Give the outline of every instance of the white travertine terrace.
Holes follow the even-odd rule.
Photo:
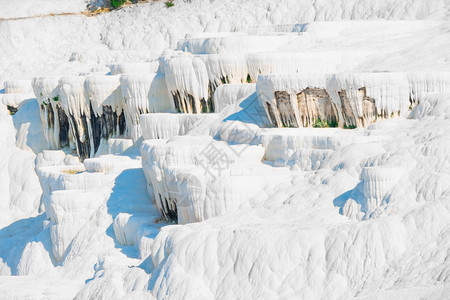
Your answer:
[[[236,103],[243,98],[249,97],[251,94],[255,93],[256,89],[256,84],[242,84],[238,83],[236,84],[225,84],[220,86],[215,90],[214,95],[214,104],[215,112],[219,113],[223,111],[227,107],[232,104]]]
[[[275,51],[285,44],[287,44],[299,38],[299,35],[295,33],[289,33],[269,35],[247,35],[239,33],[234,33],[223,36],[207,37],[196,37],[184,39],[178,42],[178,49],[196,54],[241,54],[239,55],[250,53]]]
[[[237,164],[244,163],[250,165],[260,162],[264,155],[264,149],[260,146],[231,146],[224,142],[214,141],[211,137],[199,136],[183,136],[173,138],[168,141],[160,140],[159,142],[147,141],[142,144],[141,151],[143,159],[143,166],[147,180],[153,187],[149,191],[155,199],[155,203],[166,218],[176,220],[182,224],[201,221],[220,215],[229,210],[234,210],[245,204],[245,200],[255,194],[258,189],[259,185],[254,185],[250,188],[252,179],[258,178],[254,169],[257,165],[247,171]],[[202,156],[202,151],[209,146],[216,147],[226,153],[224,160],[221,165],[217,165],[218,170],[208,169],[207,157]],[[248,194],[243,195],[238,193],[242,186],[246,186]],[[189,146],[186,146],[185,141],[189,141]]]
[[[30,80],[10,80],[4,82],[3,87],[3,93],[0,93],[0,103],[8,107],[11,113],[15,113],[17,111],[21,104],[26,102],[26,101],[34,98],[34,96]]]
[[[202,120],[213,117],[215,117],[211,114],[193,114],[159,113],[155,113],[151,114],[142,114],[140,117],[140,124],[144,140],[161,139],[168,139],[175,136],[186,135],[191,130],[192,130],[196,123]]]
[[[175,108],[178,112],[190,113],[213,112],[213,108],[208,97],[208,86],[209,82],[206,67],[204,63],[200,58],[188,55],[179,55],[162,61],[167,88],[174,100]]]
[[[71,242],[81,228],[92,216],[98,208],[106,199],[104,194],[95,190],[89,191],[82,190],[65,190],[53,191],[44,203],[47,216],[50,220],[50,235],[52,242],[52,253],[58,263],[63,259]]]
[[[397,116],[407,116],[413,105],[417,105],[418,97],[431,93],[449,92],[449,73],[440,73],[429,77],[422,73],[320,73],[307,73],[300,75],[260,75],[257,86],[258,98],[264,106],[268,116],[275,127],[304,127],[315,126],[318,120],[326,120],[331,127],[355,127],[366,126],[374,122],[379,118],[391,118]]]
[[[159,63],[158,61],[151,61],[153,62],[139,63],[125,63],[113,64],[109,66],[111,75],[126,74],[145,74],[158,73]]]
[[[16,1],[0,0],[3,15],[0,19],[0,102],[12,107],[0,107],[0,227],[0,293],[3,298],[108,299],[375,299],[446,299],[450,293],[450,173],[450,78],[449,71],[450,7],[445,0],[229,0],[223,1],[179,0],[169,9],[163,1],[142,2],[89,17],[84,14],[37,16],[62,12],[68,1],[85,10],[84,0],[59,0],[56,11],[52,0],[20,0],[20,11]],[[33,78],[33,96],[27,83],[8,79]],[[13,13],[26,19],[2,20]]]

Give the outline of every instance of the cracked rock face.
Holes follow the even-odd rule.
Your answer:
[[[350,127],[357,127],[358,121],[357,123],[357,118],[354,113],[354,108],[351,103],[346,91],[342,90],[343,91],[338,92],[339,97],[341,101],[341,108],[343,120],[344,125]]]
[[[443,79],[434,84],[426,85],[420,82],[421,74],[393,73],[333,73],[329,74],[311,74],[287,75],[271,74],[259,76],[256,90],[260,103],[265,106],[266,113],[274,127],[340,127],[347,128],[366,127],[381,118],[386,119],[401,116],[407,117],[414,104],[415,95],[421,93],[430,93],[436,90],[446,90],[445,80]]]
[[[285,91],[276,91],[274,94],[277,106],[276,107],[282,127],[300,127],[300,125],[304,127],[313,127],[317,126],[318,122],[323,122],[323,124],[327,124],[327,127],[337,127],[338,121],[339,120],[336,106],[332,101],[329,95],[325,89],[315,88],[306,88],[296,95],[297,101],[292,101],[289,93]],[[276,122],[275,114],[270,106],[269,117]]]
[[[307,88],[301,92],[297,96],[297,102],[298,104],[300,117],[302,121],[303,127],[313,126],[319,119],[326,122],[328,124],[338,124],[338,119],[337,110],[335,105],[332,101],[329,95],[325,89],[313,88]],[[334,125],[329,127],[335,127]]]
[[[367,97],[366,88],[364,87],[359,89],[358,90],[358,96],[362,99],[363,113],[363,119],[365,123],[365,126],[376,121],[378,115],[377,112],[376,103],[375,99],[368,96]]]
[[[290,100],[290,96],[287,92],[283,91],[276,91],[275,93],[275,97],[277,105],[277,109],[281,120],[281,124],[285,127],[299,127],[299,126],[296,119],[294,109]]]

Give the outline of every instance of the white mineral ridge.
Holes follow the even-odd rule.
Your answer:
[[[140,120],[142,135],[145,140],[162,139],[168,139],[175,136],[184,135],[188,134],[200,121],[207,119],[211,119],[216,116],[212,114],[196,114],[154,113],[152,114],[144,114],[140,115]]]
[[[161,1],[135,4],[94,16],[83,15],[87,5],[100,5],[101,1],[0,0],[0,263],[0,296],[6,299],[430,299],[447,299],[450,294],[450,63],[450,6],[447,0],[281,0],[176,1],[170,9]],[[267,102],[279,112],[287,102],[293,109],[292,117],[301,120],[297,95],[308,87],[325,90],[340,113],[343,109],[339,93],[346,90],[350,110],[360,128],[272,128]],[[105,106],[126,114],[126,132],[97,140],[98,151],[80,163],[74,145],[75,137],[83,141],[100,124],[82,124],[95,116],[105,118]],[[52,111],[63,108],[79,131],[69,130],[67,141],[61,146],[59,120],[52,122]],[[369,118],[362,104],[364,93],[384,115],[375,120]],[[285,92],[285,103],[277,102],[275,92]],[[12,117],[5,105],[20,109]]]
[[[218,87],[214,94],[214,102],[215,112],[221,112],[228,106],[236,103],[240,100],[248,97],[255,92],[256,86],[255,84],[226,84]]]
[[[35,155],[31,152],[21,150],[16,147],[15,138],[15,131],[12,119],[5,106],[0,105],[0,120],[2,132],[0,143],[1,159],[1,179],[0,184],[2,192],[0,199],[0,205],[2,208],[0,223],[3,226],[24,216],[37,214],[41,189],[34,170],[34,163]]]

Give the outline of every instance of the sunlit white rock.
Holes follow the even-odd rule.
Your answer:
[[[122,94],[125,100],[126,106],[127,125],[132,139],[135,141],[142,136],[139,124],[139,115],[147,113],[170,112],[173,110],[173,101],[169,98],[165,84],[165,76],[160,74],[137,74],[133,75],[121,75],[121,82]]]
[[[132,215],[125,213],[120,213],[114,220],[113,227],[116,239],[121,245],[126,246],[132,246],[138,243],[136,239],[135,232],[143,225],[147,224],[152,220],[149,220],[147,215],[141,215],[143,216],[136,215]]]
[[[109,67],[111,71],[111,75],[124,74],[147,74],[156,73],[158,70],[159,66],[159,62],[157,61],[152,61],[154,62],[140,63],[123,63],[110,65]]]
[[[381,205],[386,195],[399,180],[403,174],[403,170],[400,168],[378,167],[364,167],[361,175],[363,183],[363,191],[365,199],[362,206],[362,211],[366,212],[370,212]]]
[[[32,93],[33,91],[30,80],[10,80],[4,82],[4,93],[7,94],[17,94]]]
[[[170,138],[174,136],[183,135],[187,134],[195,125],[198,121],[203,120],[211,116],[208,114],[181,114],[159,113],[155,113],[153,114],[144,114],[140,115],[140,120],[142,135],[145,140],[150,139],[166,139]]]
[[[220,86],[215,90],[214,97],[214,104],[215,112],[219,113],[219,112],[223,111],[226,106],[236,103],[240,99],[248,97],[256,91],[256,84],[225,84]]]
[[[69,245],[80,229],[93,214],[100,204],[105,201],[105,195],[99,191],[75,190],[62,190],[58,191],[53,191],[47,201],[44,201],[47,216],[51,219],[50,228],[50,234],[52,242],[52,253],[57,261],[61,261]]]

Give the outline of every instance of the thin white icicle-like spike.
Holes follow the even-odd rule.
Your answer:
[[[4,82],[4,93],[7,94],[21,94],[32,93],[33,89],[31,84],[31,80],[9,80]]]
[[[112,76],[92,75],[86,77],[85,84],[84,82],[87,97],[92,105],[92,108],[97,117],[103,114],[103,106],[111,106],[112,110],[119,116],[122,112],[124,103],[123,99],[122,92],[120,85],[120,76],[116,75]]]

